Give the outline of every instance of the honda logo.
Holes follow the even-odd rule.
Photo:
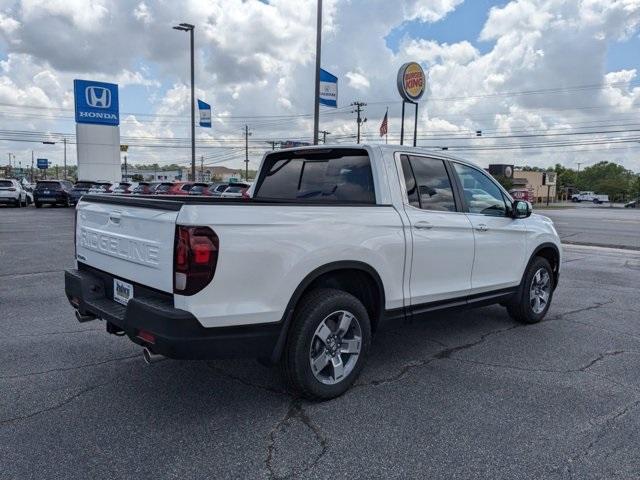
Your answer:
[[[111,104],[111,91],[107,88],[95,86],[90,86],[85,89],[85,97],[87,105],[91,107],[98,108],[110,108]]]

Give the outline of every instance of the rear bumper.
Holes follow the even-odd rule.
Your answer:
[[[12,197],[6,196],[0,196],[0,204],[14,204],[18,202],[19,200],[19,196],[17,195],[15,196],[10,196]]]
[[[204,328],[191,313],[174,307],[171,295],[151,291],[134,283],[134,297],[128,303],[126,307],[112,300],[113,276],[84,266],[84,270],[65,270],[65,292],[70,302],[81,315],[97,317],[107,321],[108,331],[112,333],[123,332],[135,343],[147,347],[153,352],[170,358],[199,360],[221,358],[271,358],[280,333],[281,325],[257,325],[217,328]],[[150,333],[155,337],[153,344],[139,337],[141,330]]]
[[[34,196],[34,202],[42,204],[50,204],[65,203],[69,197],[64,194],[54,194],[46,196],[41,196],[43,195],[39,194]]]

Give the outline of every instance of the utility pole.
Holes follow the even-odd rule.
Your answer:
[[[34,180],[33,173],[34,155],[34,151],[32,150],[31,168],[30,176],[31,178],[30,182],[32,185]]]
[[[356,102],[351,103],[351,106],[357,107],[353,111],[352,109],[352,113],[357,113],[357,119],[356,117],[357,125],[357,142],[359,145],[360,141],[360,138],[361,124],[366,122],[367,120],[366,118],[362,119],[361,116],[362,111],[362,107],[366,106],[367,104],[363,102],[356,101]]]
[[[128,167],[127,160],[127,156],[125,153],[124,157],[125,175],[125,181],[127,180],[128,174]]]
[[[63,138],[64,150],[64,180],[67,180],[67,138],[65,137]]]
[[[317,133],[323,134],[323,144],[326,144],[326,136],[331,134],[332,133],[325,130],[322,130]]]
[[[249,132],[248,125],[245,125],[245,180],[248,181],[248,166],[249,162],[248,153],[248,138],[251,134],[251,132]]]
[[[319,115],[319,104],[320,82],[321,54],[321,41],[322,19],[322,0],[317,0],[317,15],[316,50],[315,81],[314,104],[314,115],[313,144],[318,145]]]
[[[204,160],[204,156],[202,155],[201,154],[200,171],[200,180],[201,182],[204,181],[203,164]]]

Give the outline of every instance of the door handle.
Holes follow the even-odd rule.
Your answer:
[[[417,222],[414,226],[415,229],[422,230],[427,230],[433,228],[433,225],[428,222],[424,221],[419,221],[421,222]]]
[[[479,224],[474,228],[478,231],[482,232],[486,232],[488,229],[487,225],[485,224]]]

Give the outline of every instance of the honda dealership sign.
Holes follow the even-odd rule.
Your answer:
[[[85,180],[97,180],[117,182],[121,181],[121,147],[120,142],[118,85],[109,83],[83,80],[74,80],[74,89],[78,174],[78,179]]]
[[[75,113],[76,123],[85,123],[107,125],[119,125],[119,116],[118,85],[114,84],[93,81],[79,80],[74,80]]]

